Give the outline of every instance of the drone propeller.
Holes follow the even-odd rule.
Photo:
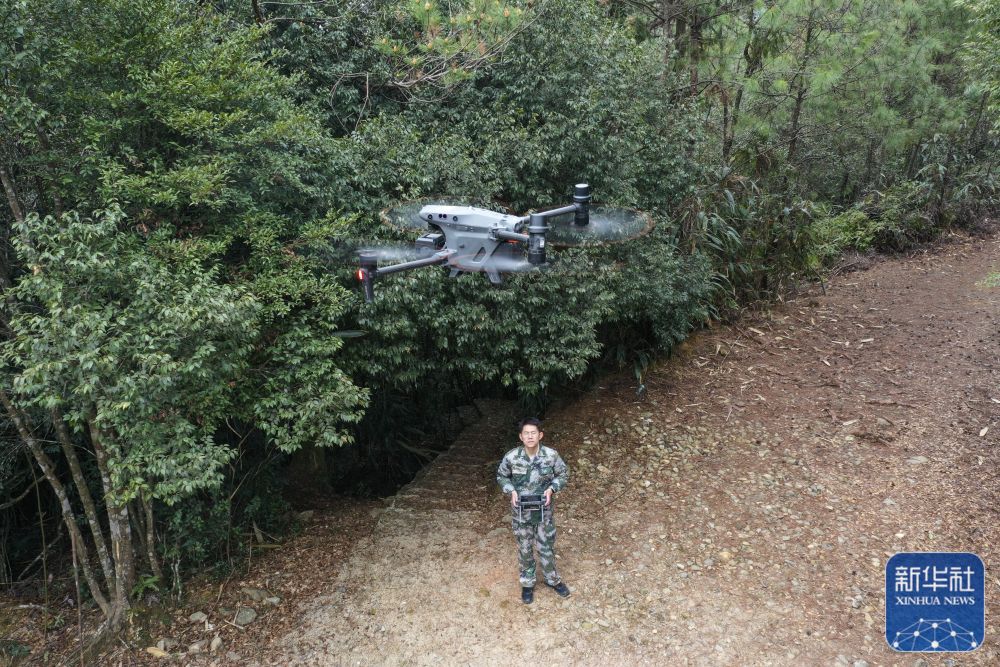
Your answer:
[[[511,245],[506,248],[502,247],[495,252],[490,259],[489,266],[493,271],[501,273],[518,273],[527,272],[538,269],[540,266],[533,264],[526,259],[523,252],[514,249],[516,247]]]
[[[432,253],[429,249],[412,245],[388,244],[389,245],[367,246],[355,246],[353,251],[354,259],[356,260],[357,255],[363,253],[374,257],[381,262],[397,262],[410,261],[423,258]]]
[[[574,216],[572,212],[548,218],[549,229],[545,236],[549,242],[558,247],[584,247],[622,242],[643,236],[651,231],[653,224],[652,218],[647,214],[632,209],[604,207],[589,207],[589,224],[579,225],[574,222]]]
[[[303,254],[317,260],[322,264],[332,270],[347,269],[353,270],[357,265],[359,253],[365,253],[369,256],[374,258],[377,263],[390,263],[410,261],[424,258],[430,253],[427,249],[416,247],[412,244],[373,244],[351,239],[338,239],[326,242],[322,245],[315,245],[303,250]]]

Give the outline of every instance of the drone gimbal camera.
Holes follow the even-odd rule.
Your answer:
[[[374,280],[380,276],[434,265],[447,265],[451,268],[450,277],[456,277],[464,273],[485,272],[493,285],[502,283],[501,274],[531,270],[546,265],[546,235],[550,229],[548,219],[572,213],[574,226],[583,230],[590,222],[590,185],[581,182],[574,187],[573,204],[520,217],[475,207],[433,204],[423,206],[417,215],[428,231],[415,241],[417,248],[432,254],[425,258],[379,267],[377,252],[359,251],[360,266],[356,275],[362,284],[366,301],[374,300]]]

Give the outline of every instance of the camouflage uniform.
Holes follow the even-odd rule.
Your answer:
[[[542,495],[549,488],[555,493],[564,488],[568,480],[568,468],[556,450],[540,445],[539,450],[533,459],[528,457],[523,446],[513,449],[506,454],[500,464],[497,473],[497,482],[508,497],[512,491],[517,491],[519,497],[523,495]],[[520,573],[520,582],[523,587],[535,586],[536,568],[533,550],[536,544],[545,582],[555,587],[561,581],[556,570],[554,547],[556,532],[553,512],[555,504],[554,498],[545,511],[545,521],[540,521],[539,512],[533,512],[519,520],[516,508],[512,513],[512,527],[518,546]]]

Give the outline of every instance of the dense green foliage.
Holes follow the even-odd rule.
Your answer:
[[[214,274],[180,245],[159,248],[159,253],[144,252],[137,237],[116,233],[122,213],[113,209],[87,220],[68,213],[58,220],[33,216],[14,227],[14,248],[29,271],[8,294],[10,337],[1,349],[6,367],[20,369],[8,382],[26,412],[57,409],[74,432],[90,427],[104,433],[114,454],[109,460],[110,482],[119,502],[129,502],[142,491],[170,503],[197,490],[219,485],[221,466],[231,458],[232,450],[212,440],[215,429],[233,409],[233,379],[245,372],[258,308],[249,295],[216,282]]]
[[[612,3],[642,39],[666,38],[665,48],[675,50],[674,69],[686,75],[686,88],[677,92],[696,102],[703,122],[697,162],[713,168],[685,210],[685,230],[691,245],[711,254],[732,306],[745,296],[770,296],[786,282],[814,274],[843,250],[900,250],[955,225],[970,225],[997,204],[1000,185],[991,168],[998,148],[985,84],[964,65],[971,61],[985,66],[988,39],[970,28],[968,6],[982,9],[987,3],[796,0],[692,2]],[[981,35],[970,52],[965,44],[971,35]]]
[[[303,444],[338,445],[351,440],[344,423],[358,420],[367,396],[333,361],[343,341],[334,334],[346,306],[346,290],[294,252],[295,247],[324,241],[337,225],[328,166],[334,154],[332,138],[313,111],[296,100],[297,79],[273,68],[265,29],[236,25],[225,15],[173,1],[83,3],[15,2],[4,16],[3,33],[3,177],[11,214],[4,279],[15,284],[6,301],[9,327],[4,385],[12,400],[7,416],[29,428],[59,433],[64,447],[91,444],[97,455],[72,475],[72,485],[86,506],[84,484],[101,490],[111,543],[128,541],[135,512],[153,518],[152,502],[172,504],[222,483],[221,466],[236,454],[219,432],[262,430],[269,446],[293,451]],[[85,507],[115,618],[135,581],[134,563],[108,563],[102,553],[101,508]],[[83,215],[100,208],[115,212],[88,219]],[[50,467],[45,474],[56,481],[61,471]],[[91,464],[99,471],[88,479],[85,475]],[[149,568],[159,570],[151,550]]]
[[[1000,3],[996,0],[960,0],[958,4],[968,10],[972,17],[972,31],[967,36],[968,40],[966,54],[969,71],[976,72],[976,80],[989,96],[990,105],[995,114],[1000,111]],[[994,128],[999,117],[994,114]]]
[[[6,202],[2,220],[3,368],[0,380],[10,442],[0,470],[0,502],[22,495],[33,467],[48,480],[47,502],[66,527],[95,601],[117,622],[143,570],[162,580],[165,556],[178,582],[185,569],[235,555],[251,529],[281,529],[283,480],[295,471],[296,483],[352,479],[354,488],[386,489],[366,475],[377,468],[391,487],[428,455],[444,415],[476,396],[507,395],[538,412],[567,386],[608,365],[633,369],[640,387],[646,366],[707,320],[821,273],[847,251],[901,250],[955,226],[969,226],[997,207],[998,3],[993,1],[779,0],[635,2],[582,0],[325,3],[191,3],[184,0],[8,0],[0,9],[0,166]],[[589,181],[601,203],[645,209],[657,223],[647,237],[606,247],[556,251],[553,270],[512,276],[495,289],[479,274],[452,280],[438,269],[380,279],[376,303],[364,305],[338,247],[412,239],[379,224],[378,210],[405,199],[448,195],[517,211],[566,202],[573,182]],[[18,541],[12,561],[33,559],[31,541]]]

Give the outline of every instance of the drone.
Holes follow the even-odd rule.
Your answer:
[[[396,228],[425,231],[415,242],[415,247],[425,257],[379,267],[379,252],[372,250],[360,250],[357,275],[367,303],[374,300],[374,282],[382,276],[431,266],[448,266],[451,277],[477,272],[485,273],[492,285],[501,285],[503,275],[547,268],[546,241],[548,236],[556,246],[592,245],[629,239],[647,233],[653,225],[648,216],[632,210],[595,208],[591,207],[591,189],[588,183],[578,183],[573,187],[572,204],[521,216],[471,206],[442,203],[421,204],[418,212],[414,204],[404,205],[383,212],[383,220]]]

